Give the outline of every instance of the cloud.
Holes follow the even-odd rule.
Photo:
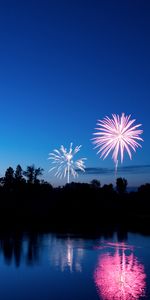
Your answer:
[[[117,174],[125,173],[126,174],[150,174],[150,165],[137,165],[133,166],[126,166],[118,167]],[[85,173],[82,174],[89,175],[107,175],[114,174],[114,168],[107,168],[91,167],[87,167],[89,168],[85,168]],[[78,172],[80,172],[79,169]]]

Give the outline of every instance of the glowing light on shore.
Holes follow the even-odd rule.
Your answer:
[[[70,176],[71,174],[74,178],[78,176],[77,169],[78,169],[84,172],[85,171],[85,167],[84,162],[86,159],[87,158],[82,158],[75,161],[74,160],[74,156],[80,151],[81,145],[80,146],[76,146],[73,151],[72,144],[71,142],[70,146],[69,151],[62,145],[60,148],[60,150],[55,149],[52,153],[49,153],[49,157],[48,159],[52,160],[52,164],[54,164],[54,165],[49,171],[49,172],[54,170],[55,172],[55,176],[60,178],[67,177],[67,183],[71,182],[70,181]]]
[[[132,158],[131,149],[135,152],[136,152],[136,148],[141,147],[140,143],[137,141],[143,141],[143,140],[140,136],[143,132],[143,130],[139,129],[138,128],[142,125],[140,124],[134,125],[132,124],[136,121],[135,119],[131,120],[131,115],[127,116],[126,117],[124,113],[123,112],[121,116],[114,114],[112,114],[112,119],[107,116],[102,120],[98,120],[97,125],[99,127],[95,128],[98,131],[93,134],[97,137],[95,137],[91,140],[93,140],[93,144],[95,144],[95,148],[99,148],[97,154],[101,153],[100,154],[100,158],[104,159],[108,156],[110,152],[114,152],[112,154],[112,159],[114,160],[115,166],[116,172],[117,170],[118,162],[118,158],[120,154],[121,163],[123,162],[125,149],[126,150],[131,160]]]
[[[109,252],[100,256],[97,267],[94,274],[94,280],[97,287],[98,292],[100,299],[109,300],[113,300],[111,299],[118,300],[138,300],[142,296],[144,296],[145,292],[145,287],[146,285],[145,280],[146,276],[144,271],[144,267],[137,259],[134,255],[132,251],[130,255],[126,255],[125,252],[126,248],[119,249],[117,246],[115,253],[113,254]]]

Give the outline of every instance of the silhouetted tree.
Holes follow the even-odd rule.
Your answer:
[[[40,168],[35,169],[34,172],[34,183],[39,183],[39,181],[38,177],[43,175],[43,169],[39,167]]]
[[[122,177],[118,178],[117,177],[116,184],[116,189],[119,194],[122,194],[126,192],[127,184],[128,184],[126,179],[124,178],[120,178]]]
[[[99,182],[97,179],[93,179],[91,182],[92,187],[96,188],[100,188],[101,186],[100,180]]]
[[[15,172],[15,179],[17,183],[24,181],[23,175],[23,171],[20,165],[17,165]]]
[[[32,166],[28,166],[26,172],[25,170],[24,174],[27,178],[27,182],[33,184],[33,183],[37,183],[39,182],[38,177],[39,175],[40,177],[43,173],[43,169],[39,168],[36,169],[34,165],[30,165]]]
[[[14,171],[12,167],[10,167],[6,170],[4,178],[4,183],[7,187],[11,187],[13,185],[14,181]]]
[[[0,177],[0,186],[4,186],[3,185],[5,182],[5,178],[4,177]]]
[[[34,172],[35,168],[33,164],[32,166],[27,166],[27,168],[25,172],[24,170],[24,174],[27,178],[27,182],[30,183],[34,183]]]
[[[113,185],[114,184],[104,184],[102,188],[102,190],[103,192],[108,194],[109,193],[113,193],[114,192]]]
[[[139,193],[150,194],[150,183],[145,183],[147,184],[141,185],[138,189],[138,191]]]

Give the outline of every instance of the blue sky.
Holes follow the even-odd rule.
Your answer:
[[[128,179],[130,185],[134,185],[149,181],[150,172],[145,172],[141,174],[142,166],[150,166],[149,152],[150,142],[149,136],[150,128],[149,114],[150,110],[150,41],[149,37],[150,27],[150,2],[138,0],[102,0],[81,1],[59,0],[2,0],[0,7],[0,109],[1,135],[0,158],[0,174],[2,175],[8,166],[16,167],[18,163],[24,168],[32,163],[45,169],[44,176],[49,182],[61,184],[61,181],[57,181],[48,171],[49,167],[48,153],[62,144],[68,148],[72,141],[74,146],[82,144],[82,148],[80,152],[80,157],[87,157],[86,166],[90,168],[105,168],[112,170],[114,165],[110,155],[104,162],[97,156],[91,141],[97,119],[103,119],[106,115],[126,113],[137,119],[137,122],[142,124],[144,142],[141,149],[134,153],[132,161],[126,155],[122,166],[140,166],[138,173],[127,172],[122,174]],[[113,173],[110,177],[103,174],[86,175],[80,175],[78,179],[86,181],[97,178],[104,183],[113,181]]]

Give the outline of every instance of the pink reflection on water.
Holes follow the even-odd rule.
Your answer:
[[[132,251],[130,255],[125,255],[125,250],[129,248],[124,244],[122,244],[122,249],[119,244],[116,248],[115,253],[113,254],[109,252],[100,256],[97,267],[94,273],[94,280],[97,287],[100,298],[104,300],[128,300],[139,299],[139,297],[144,296],[145,288],[146,285],[145,280],[146,276],[144,271],[144,267],[137,259],[134,255]],[[108,245],[111,246],[113,245]]]

